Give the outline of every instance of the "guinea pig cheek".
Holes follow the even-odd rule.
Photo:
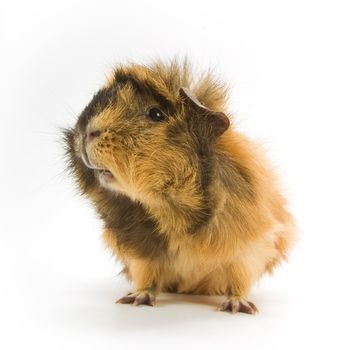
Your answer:
[[[107,182],[113,181],[114,177],[113,173],[111,170],[109,165],[111,162],[111,152],[109,151],[110,145],[103,142],[97,141],[99,142],[94,142],[86,146],[86,153],[88,157],[89,162],[94,169],[98,172],[100,178]]]
[[[124,159],[122,149],[115,144],[111,143],[107,141],[100,141],[94,148],[93,153],[93,158],[99,166],[99,179],[102,185],[110,185],[107,187],[112,187],[116,189],[120,190],[124,183],[123,179],[125,174],[127,173],[127,169],[125,168],[126,160]]]

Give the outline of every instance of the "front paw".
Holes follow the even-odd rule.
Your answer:
[[[222,303],[220,307],[220,311],[228,311],[232,313],[242,312],[243,313],[252,314],[256,314],[258,311],[257,307],[251,302],[243,298],[234,297],[228,299]]]
[[[127,304],[132,304],[136,306],[141,305],[155,306],[155,295],[151,292],[148,290],[138,290],[138,291],[131,293],[130,293],[116,301],[116,303]]]

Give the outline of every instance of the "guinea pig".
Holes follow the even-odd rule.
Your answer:
[[[287,207],[287,203],[278,186],[278,180],[259,146],[237,131],[227,107],[227,87],[209,72],[195,78],[188,63],[174,60],[143,65],[133,63],[117,66],[106,83],[95,95],[79,117],[74,128],[66,129],[64,133],[68,166],[81,191],[94,205],[104,224],[103,238],[107,245],[124,266],[123,271],[135,287],[135,291],[119,299],[119,303],[154,305],[159,292],[188,293],[225,296],[219,310],[255,314],[258,308],[248,299],[252,285],[266,272],[270,272],[285,259],[295,240],[295,222]]]

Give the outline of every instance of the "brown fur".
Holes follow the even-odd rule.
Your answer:
[[[174,61],[168,64],[158,63],[148,66],[133,64],[117,67],[108,82],[96,95],[83,112],[75,128],[65,132],[70,167],[83,193],[92,200],[105,223],[104,240],[115,255],[125,264],[128,275],[138,290],[159,291],[163,290],[224,295],[241,301],[236,308],[246,309],[251,303],[244,302],[254,282],[266,272],[271,272],[286,256],[295,239],[293,218],[286,209],[286,203],[277,185],[277,180],[258,146],[233,128],[223,131],[226,127],[223,113],[229,116],[226,106],[226,88],[208,72],[196,80],[192,76],[188,65]],[[81,158],[84,151],[93,167],[107,169],[113,174],[113,180],[106,184],[99,180],[98,170],[87,168]],[[165,121],[155,122],[148,119],[144,112],[151,106],[158,106],[166,116]],[[84,136],[88,130],[101,130],[101,135],[87,145]],[[183,87],[189,88],[204,107],[178,92]]]

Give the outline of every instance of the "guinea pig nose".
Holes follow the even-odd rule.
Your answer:
[[[89,142],[98,137],[99,135],[100,137],[101,131],[92,129],[93,130],[87,130],[86,136],[87,142]]]

